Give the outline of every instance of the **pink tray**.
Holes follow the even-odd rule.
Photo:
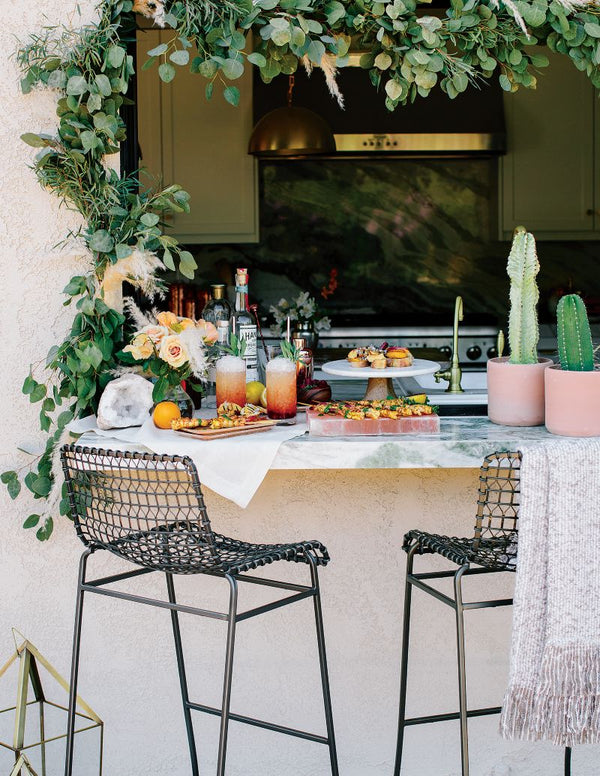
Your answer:
[[[357,420],[351,420],[338,416],[319,415],[315,410],[308,410],[307,415],[309,434],[316,436],[343,436],[366,435],[393,435],[411,433],[438,433],[440,429],[440,420],[438,414],[410,417],[405,417],[394,420],[389,418]]]

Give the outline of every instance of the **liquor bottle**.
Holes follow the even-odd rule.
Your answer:
[[[202,318],[206,321],[213,323],[216,327],[218,321],[224,320],[229,321],[231,317],[231,306],[225,296],[226,285],[222,284],[213,284],[211,287],[211,297],[205,306],[202,312]]]
[[[217,343],[219,345],[226,347],[229,345],[229,320],[219,320],[216,324],[218,336]]]
[[[246,362],[247,374],[247,382],[258,381],[258,335],[256,321],[248,309],[248,273],[246,268],[238,268],[236,274],[236,285],[235,308],[232,319],[233,331],[239,339],[245,341],[246,347],[244,358]]]

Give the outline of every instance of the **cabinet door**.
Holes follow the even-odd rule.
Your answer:
[[[221,84],[217,81],[213,98],[209,102],[205,96],[206,79],[179,66],[173,83],[165,84],[160,81],[155,67],[143,72],[140,67],[147,58],[147,51],[168,38],[167,33],[155,31],[140,32],[138,44],[138,106],[141,164],[166,185],[178,183],[191,195],[191,213],[175,215],[171,220],[171,234],[185,244],[258,242],[258,180],[256,160],[247,153],[248,142],[252,131],[252,67],[247,67],[244,76],[235,82],[241,93],[240,104],[235,108],[225,101],[221,93]]]
[[[594,125],[595,91],[586,75],[575,68],[569,57],[548,52],[550,66],[539,76],[537,90],[520,89],[516,94],[506,94],[504,99],[509,149],[501,164],[501,237],[509,238],[515,226],[522,224],[540,239],[597,239],[594,209],[595,176],[594,169]]]

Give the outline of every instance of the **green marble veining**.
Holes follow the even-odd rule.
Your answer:
[[[338,270],[339,289],[323,306],[329,314],[350,310],[399,316],[421,314],[448,314],[458,292],[463,296],[467,314],[485,314],[505,323],[508,307],[508,279],[505,272],[508,243],[497,241],[497,159],[397,160],[376,161],[368,159],[290,162],[263,162],[260,166],[260,242],[252,245],[197,246],[198,282],[203,285],[217,277],[227,279],[235,266],[250,266],[253,297],[265,312],[271,304],[303,288],[318,297],[333,268]],[[600,274],[597,269],[598,242],[538,243],[541,271],[538,277],[541,295],[540,319],[554,321],[554,306],[563,289],[584,290],[589,300],[599,300],[590,310],[600,312]]]

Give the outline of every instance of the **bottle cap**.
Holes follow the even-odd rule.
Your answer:
[[[306,349],[306,340],[303,338],[294,338],[293,340],[293,344],[297,349],[301,350]]]
[[[211,284],[212,295],[214,299],[222,299],[224,296],[225,284]]]

